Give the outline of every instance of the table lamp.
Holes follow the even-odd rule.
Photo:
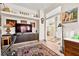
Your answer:
[[[9,28],[13,27],[9,24],[6,24],[4,27],[8,28],[6,30],[7,34],[11,34],[10,31],[11,33],[11,29]]]

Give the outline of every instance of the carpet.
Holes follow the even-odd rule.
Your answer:
[[[38,45],[30,46],[25,46],[21,48],[18,48],[17,51],[17,56],[58,56],[58,55],[47,47],[42,44],[36,44]]]

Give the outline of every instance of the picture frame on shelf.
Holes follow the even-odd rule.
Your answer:
[[[6,19],[6,25],[10,25],[11,27],[15,27],[17,22],[16,20],[8,19]]]
[[[30,22],[31,25],[32,23],[32,27],[35,27],[35,22]]]
[[[73,9],[62,13],[62,23],[66,23],[77,22],[78,16],[78,8],[75,8]]]

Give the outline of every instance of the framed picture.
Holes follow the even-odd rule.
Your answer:
[[[25,20],[21,20],[22,25],[23,24],[27,24],[27,21]]]
[[[12,27],[15,27],[17,22],[16,20],[8,19],[6,19],[6,25],[8,25]]]
[[[69,11],[65,11],[67,12],[62,13],[62,23],[68,23],[73,22],[77,22],[78,14],[78,8],[75,8]]]
[[[34,26],[35,28],[35,22],[30,22],[33,28]]]

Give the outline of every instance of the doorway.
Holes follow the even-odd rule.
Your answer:
[[[58,49],[61,50],[62,48],[61,49],[62,43],[62,28],[57,26],[61,23],[60,18],[60,14],[57,14],[53,16],[52,17],[47,19],[46,22],[46,34],[47,32],[46,36],[46,40],[49,41],[50,41],[58,46]]]
[[[54,41],[55,35],[55,22],[54,17],[51,18],[46,20],[46,23],[47,27],[46,25],[47,31],[47,41]]]

